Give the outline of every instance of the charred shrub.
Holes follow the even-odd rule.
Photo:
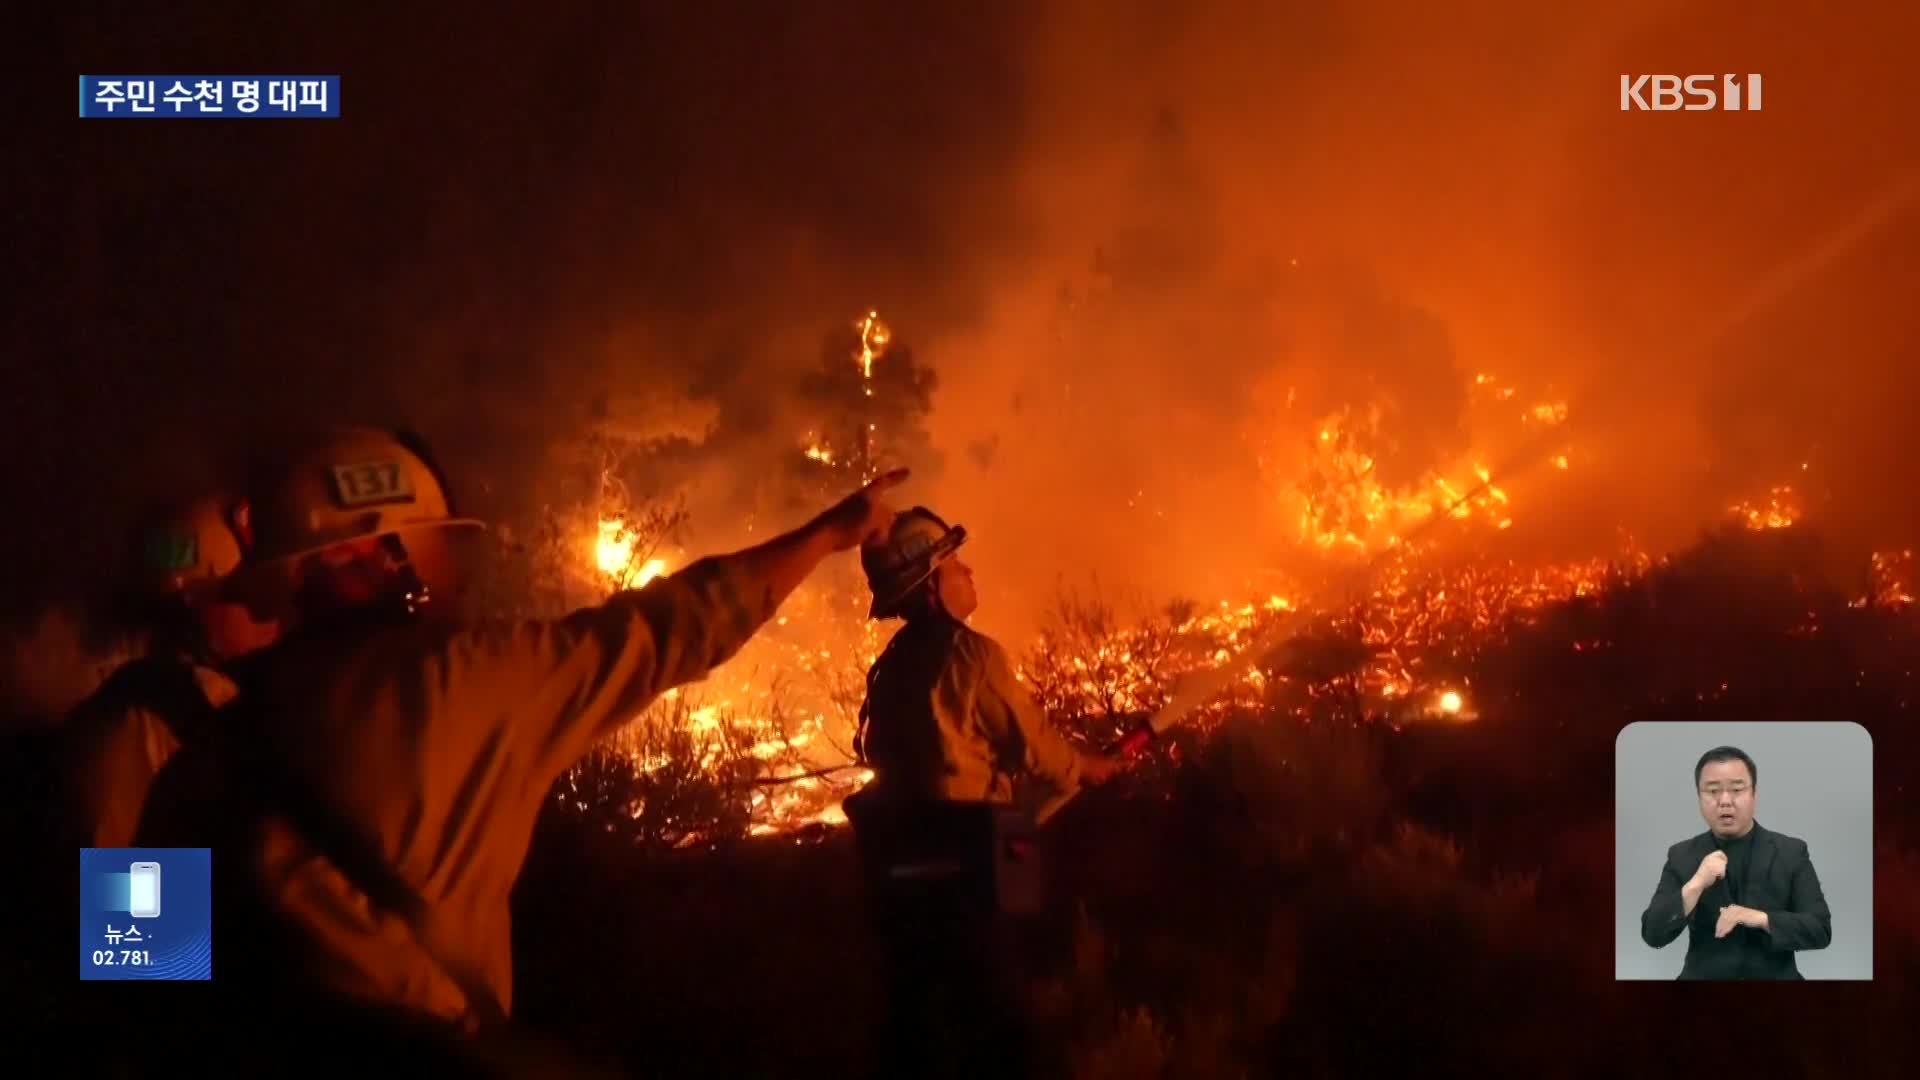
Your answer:
[[[733,725],[676,699],[661,703],[564,774],[554,786],[549,827],[582,831],[594,838],[588,843],[661,850],[726,843],[742,839],[750,829],[753,781],[758,765]]]

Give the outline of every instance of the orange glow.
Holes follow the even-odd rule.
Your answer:
[[[1737,503],[1729,507],[1729,512],[1740,518],[1747,528],[1754,530],[1763,530],[1787,528],[1793,526],[1802,515],[1798,499],[1792,487],[1788,485],[1773,486],[1764,500],[1748,500]]]

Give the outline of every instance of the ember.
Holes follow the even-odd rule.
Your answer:
[[[1777,485],[1772,487],[1764,501],[1754,500],[1740,502],[1729,507],[1729,512],[1739,517],[1748,529],[1759,530],[1788,528],[1802,517],[1799,502],[1792,485]]]

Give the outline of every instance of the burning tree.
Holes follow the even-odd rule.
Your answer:
[[[654,465],[660,438],[598,424],[554,446],[539,472],[539,504],[527,506],[516,520],[500,521],[490,533],[485,572],[481,574],[473,601],[479,615],[496,618],[545,617],[559,614],[585,603],[597,603],[610,591],[637,587],[667,571],[666,549],[680,538],[689,519],[684,492],[660,480],[665,473]]]
[[[890,328],[872,311],[828,337],[819,366],[800,381],[797,397],[814,426],[802,436],[796,492],[811,501],[842,495],[847,481],[864,482],[885,469],[905,465],[922,471],[938,462],[925,427],[937,382],[935,372],[917,362],[910,347],[895,343]]]
[[[776,618],[703,682],[668,695],[562,781],[554,796],[558,814],[587,819],[641,846],[680,846],[839,822],[838,801],[872,776],[852,763],[850,732],[864,692],[864,676],[884,641],[880,627],[866,619],[865,581],[850,560],[839,560],[814,575],[789,597]],[[792,386],[807,425],[779,468],[760,470],[743,493],[755,508],[814,509],[885,469],[904,463],[925,469],[935,462],[924,426],[935,380],[872,311],[828,338],[823,362]],[[596,599],[615,589],[636,587],[676,568],[668,545],[690,519],[683,499],[637,482],[654,473],[651,445],[595,436],[582,456],[593,482],[575,493],[571,512],[552,511],[530,546],[545,578]]]

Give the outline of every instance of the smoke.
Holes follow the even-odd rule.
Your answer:
[[[584,431],[656,443],[659,484],[692,488],[696,546],[709,549],[799,522],[799,507],[760,514],[743,495],[810,420],[789,388],[820,361],[826,335],[872,308],[939,378],[930,430],[942,463],[901,494],[968,525],[990,629],[1026,629],[1058,578],[1090,575],[1151,594],[1230,595],[1291,558],[1298,518],[1274,496],[1328,415],[1349,408],[1375,425],[1378,479],[1400,485],[1487,447],[1470,382],[1480,372],[1569,406],[1570,471],[1515,467],[1513,537],[1548,547],[1605,549],[1624,526],[1652,545],[1684,542],[1734,497],[1805,461],[1834,480],[1833,515],[1864,532],[1914,524],[1885,506],[1888,473],[1910,480],[1915,212],[1896,184],[1918,161],[1902,51],[1917,18],[1910,9],[1804,12],[1645,1],[1568,10],[1537,5],[975,5],[946,12],[900,4],[726,11],[695,5],[540,7],[493,21],[412,13],[221,23],[217,32],[142,13],[69,25],[52,39],[76,71],[101,67],[97,42],[120,35],[181,66],[223,70],[235,58],[343,74],[343,119],[301,124],[90,124],[44,118],[22,136],[23,266],[11,382],[23,403],[5,436],[18,498],[52,524],[7,538],[8,598],[85,588],[131,506],[213,480],[258,439],[332,419],[407,421],[433,439],[476,514],[521,517],[566,489]],[[1763,113],[1621,113],[1619,73],[1758,70],[1768,81]]]
[[[1920,159],[1896,46],[1915,18],[1888,8],[1817,21],[1786,11],[1632,4],[1571,11],[1516,3],[1355,11],[1234,5],[1056,8],[1026,50],[1028,127],[1017,171],[1018,204],[1035,224],[1035,251],[996,267],[992,311],[980,327],[940,342],[944,388],[938,420],[946,446],[984,449],[939,492],[974,530],[988,621],[1030,622],[1056,573],[1094,574],[1163,594],[1231,595],[1286,558],[1289,529],[1253,461],[1312,439],[1321,416],[1346,408],[1374,411],[1378,480],[1394,487],[1481,450],[1515,503],[1508,550],[1606,555],[1624,532],[1660,551],[1721,522],[1729,503],[1786,482],[1820,494],[1818,522],[1875,544],[1912,536],[1913,512],[1887,507],[1887,473],[1911,479],[1913,378],[1910,245],[1919,225],[1906,180]],[[1768,94],[1762,113],[1621,113],[1617,76],[1638,71],[1764,72]],[[1495,433],[1467,390],[1480,372],[1522,388],[1513,405],[1565,400],[1568,471],[1555,473],[1538,447]]]

